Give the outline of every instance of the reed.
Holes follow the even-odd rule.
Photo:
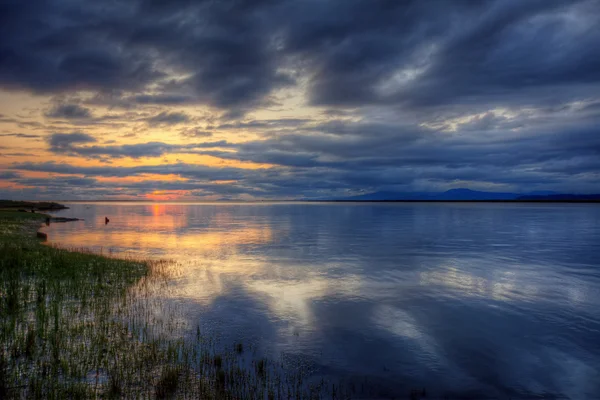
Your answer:
[[[101,256],[80,249],[69,251],[45,245],[37,241],[35,233],[45,216],[40,214],[9,212],[0,212],[0,398],[191,398],[214,399],[308,399],[331,398],[331,385],[323,381],[313,385],[304,380],[305,372],[287,369],[284,363],[260,358],[241,343],[218,347],[216,337],[203,335],[199,328],[184,325],[176,307],[163,302],[161,294],[169,290],[169,277],[173,270],[174,261],[149,261]],[[351,397],[336,388],[336,399]]]

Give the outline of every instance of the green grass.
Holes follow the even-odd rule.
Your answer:
[[[0,398],[48,398],[52,399],[107,398],[296,399],[330,397],[329,385],[322,381],[316,385],[307,384],[304,372],[286,370],[282,364],[261,358],[255,361],[242,343],[229,344],[229,351],[217,350],[215,338],[203,336],[197,326],[195,339],[183,340],[189,327],[182,326],[177,311],[162,301],[161,293],[168,290],[171,263],[109,258],[81,251],[69,251],[42,244],[34,234],[46,217],[42,214],[0,211]],[[348,398],[337,390],[335,399]]]

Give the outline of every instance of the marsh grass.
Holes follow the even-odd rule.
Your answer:
[[[161,300],[169,290],[169,279],[173,273],[172,262],[114,258],[96,255],[82,250],[68,251],[41,244],[34,236],[45,215],[0,211],[0,398],[191,398],[214,399],[294,399],[331,398],[331,385],[321,381],[315,384],[308,381],[304,371],[287,371],[283,362],[268,361],[245,349],[242,343],[219,347],[214,337],[202,335],[199,325],[192,340],[182,339],[190,327],[181,322],[177,309]],[[351,397],[337,389],[333,394],[336,399]]]

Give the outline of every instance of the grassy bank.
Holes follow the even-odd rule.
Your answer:
[[[53,211],[57,210],[68,209],[69,208],[59,203],[51,202],[30,202],[22,201],[0,200],[0,210],[7,211],[18,211],[18,210],[31,212],[32,210],[37,211]]]
[[[214,338],[204,336],[197,326],[194,339],[183,340],[183,328],[176,311],[160,303],[160,292],[168,289],[170,263],[115,259],[87,253],[66,251],[41,244],[34,234],[46,217],[39,214],[2,211],[0,215],[0,398],[149,398],[258,399],[343,397],[339,390],[332,392],[324,382],[312,385],[306,383],[302,372],[289,373],[281,364],[260,358],[242,343],[232,343],[225,352],[222,345],[217,351]]]

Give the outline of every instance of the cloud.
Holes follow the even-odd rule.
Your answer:
[[[272,33],[265,21],[265,10],[274,7],[276,2],[241,2],[237,1],[211,2],[175,2],[170,7],[157,7],[154,0],[140,0],[137,4],[105,2],[99,8],[91,1],[86,5],[63,2],[46,2],[42,0],[34,0],[26,5],[18,2],[5,3],[0,10],[0,24],[3,28],[0,51],[0,85],[12,89],[22,88],[40,93],[51,93],[85,90],[109,91],[113,90],[137,92],[130,100],[144,104],[179,104],[190,101],[208,104],[216,107],[239,110],[264,103],[273,89],[292,82],[291,78],[278,70],[278,63],[270,38]],[[151,93],[150,88],[159,86],[164,93]],[[188,76],[178,81],[177,76]],[[202,30],[197,29],[198,24],[203,26]]]
[[[150,126],[171,125],[175,125],[184,123],[189,121],[190,117],[186,114],[182,112],[170,112],[164,111],[160,113],[147,119],[146,121]]]
[[[92,167],[87,167],[51,162],[43,163],[19,163],[13,164],[11,168],[15,170],[46,172],[61,174],[80,174],[89,177],[118,177],[137,176],[147,174],[153,174],[168,175],[175,174],[185,178],[201,179],[206,180],[236,180],[242,178],[246,172],[246,170],[228,167],[222,168],[182,163],[162,165],[149,165],[130,167],[96,166]]]
[[[12,152],[10,153],[1,153],[2,156],[13,157],[32,157],[36,155],[31,153],[16,152]]]
[[[204,130],[200,128],[185,128],[180,131],[180,135],[187,138],[192,138],[209,137],[213,136],[213,133],[209,131]]]
[[[51,148],[65,148],[70,147],[75,144],[88,143],[96,142],[97,141],[93,136],[83,133],[75,132],[77,133],[54,133],[47,137],[47,141]]]
[[[155,0],[140,0],[136,3],[102,2],[102,8],[71,3],[34,0],[26,4],[11,2],[2,5],[0,21],[3,31],[0,47],[0,85],[9,88],[23,88],[38,92],[62,92],[80,90],[117,93],[110,101],[147,105],[168,105],[202,103],[225,110],[230,116],[242,114],[272,102],[272,95],[280,88],[305,86],[310,103],[315,105],[353,107],[391,104],[415,108],[505,100],[527,102],[540,98],[552,102],[551,91],[569,86],[563,97],[595,93],[600,77],[596,42],[600,39],[597,0],[533,0],[525,2],[494,0],[483,2],[387,2],[375,4],[366,0],[294,1],[176,1],[167,6],[159,6]]]
[[[76,104],[57,104],[50,110],[45,114],[46,117],[51,118],[79,119],[84,119],[92,117],[90,109],[81,106]]]
[[[15,181],[22,185],[37,187],[42,187],[55,189],[58,188],[70,190],[75,188],[90,187],[97,185],[97,180],[93,178],[85,178],[74,176],[63,176],[59,177],[55,177],[51,180],[39,178],[23,178],[15,179]]]
[[[584,92],[590,94],[597,89],[600,77],[597,67],[599,51],[591,43],[600,39],[596,1],[460,2],[438,2],[434,5],[415,2],[400,2],[382,7],[373,7],[369,2],[353,1],[342,7],[336,1],[313,4],[312,14],[302,12],[302,6],[295,4],[297,14],[285,31],[286,49],[304,60],[312,74],[309,80],[309,99],[314,105],[354,107],[372,105],[396,105],[415,108],[504,101],[526,103],[555,100],[551,94],[559,87],[570,86],[571,90],[560,97],[579,96]],[[574,23],[581,24],[582,29],[572,29]],[[593,89],[581,85],[595,85]]]
[[[189,103],[193,103],[193,97],[189,96],[182,95],[178,95],[160,94],[156,95],[146,94],[134,96],[131,100],[132,100],[139,104],[166,105],[175,105]]]
[[[42,137],[39,135],[33,134],[13,133],[9,133],[7,134],[0,134],[0,137],[13,137],[27,139],[38,139]]]
[[[181,144],[169,144],[161,142],[152,142],[123,145],[111,145],[112,142],[105,142],[105,145],[83,145],[89,143],[97,143],[96,139],[89,135],[81,133],[63,134],[55,133],[48,138],[49,150],[54,153],[93,158],[119,158],[128,157],[132,158],[151,157],[160,157],[166,154],[186,153],[191,154],[204,154],[207,152],[201,149],[220,148],[230,148],[236,146],[224,140],[208,142]]]
[[[60,154],[104,159],[162,157],[171,154],[191,154],[208,155],[226,160],[275,165],[268,174],[264,169],[259,173],[239,171],[234,179],[245,188],[254,187],[268,197],[277,195],[296,196],[345,190],[378,190],[403,188],[408,191],[424,187],[431,189],[447,187],[448,182],[472,182],[464,185],[500,185],[504,190],[545,189],[578,184],[590,191],[598,177],[598,164],[595,160],[600,152],[600,142],[594,134],[600,115],[590,114],[586,107],[575,109],[567,107],[564,115],[551,120],[542,110],[538,115],[530,110],[522,115],[503,116],[490,113],[459,118],[458,131],[448,131],[448,123],[436,128],[407,123],[334,120],[319,123],[299,121],[284,125],[298,126],[290,130],[275,128],[274,132],[243,142],[233,143],[223,140],[181,144],[154,142],[126,145],[94,144],[94,138],[84,134],[55,134],[49,139],[50,151]],[[152,168],[152,173],[190,175],[191,166],[165,164],[162,170],[157,166]],[[253,121],[235,126],[281,126],[280,122]],[[125,169],[118,171],[112,169],[101,172],[121,175],[136,174],[138,170]],[[52,164],[46,168],[58,168]]]
[[[0,171],[0,179],[5,180],[9,180],[18,178],[21,176],[17,173],[12,171]]]
[[[16,119],[8,117],[6,117],[0,114],[0,123],[17,123],[20,122]]]
[[[301,118],[284,118],[280,119],[274,119],[252,120],[223,123],[216,125],[209,125],[206,129],[227,130],[254,130],[263,131],[269,129],[284,129],[289,128],[291,129],[300,127],[313,121],[311,119]]]

